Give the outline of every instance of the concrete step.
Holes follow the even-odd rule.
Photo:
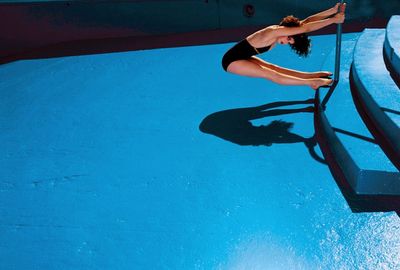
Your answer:
[[[384,46],[384,58],[387,66],[393,78],[400,88],[400,30],[399,32],[400,26],[400,15],[395,15],[397,16],[392,16],[386,28],[386,32]]]
[[[318,142],[334,177],[349,205],[354,212],[387,211],[400,211],[400,173],[387,157],[369,131],[359,114],[354,103],[350,89],[349,73],[353,58],[353,53],[358,35],[342,42],[341,71],[339,82],[324,111],[320,103],[327,91],[318,89],[316,96],[315,128]],[[335,52],[333,50],[322,68],[322,70],[334,70]]]
[[[366,29],[362,34],[356,44],[350,78],[351,88],[355,103],[359,112],[370,131],[384,151],[396,167],[400,169],[400,91],[386,67],[383,58],[383,47],[386,31],[383,29]]]

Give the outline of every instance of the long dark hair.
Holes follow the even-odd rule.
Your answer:
[[[294,44],[290,44],[291,49],[293,49],[297,54],[301,56],[306,57],[308,56],[311,50],[311,41],[306,33],[301,33],[303,34],[299,34],[291,36],[294,40]],[[292,15],[289,15],[282,19],[282,20],[279,25],[281,26],[290,27],[299,27],[301,24],[300,20]]]

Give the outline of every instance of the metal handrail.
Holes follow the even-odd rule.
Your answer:
[[[330,87],[329,91],[328,92],[324,98],[321,104],[323,110],[327,109],[326,108],[326,105],[334,91],[337,85],[339,80],[340,70],[340,58],[341,50],[342,30],[342,24],[338,24],[337,26],[336,43],[335,64],[334,77],[333,83]],[[340,0],[340,5],[344,4],[344,0]]]

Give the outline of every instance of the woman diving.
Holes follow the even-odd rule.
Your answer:
[[[307,56],[310,51],[310,40],[306,33],[318,30],[332,24],[339,24],[344,22],[346,4],[337,3],[334,7],[301,20],[293,16],[287,16],[279,24],[266,27],[250,35],[232,47],[224,56],[222,60],[222,65],[225,71],[244,76],[268,79],[278,84],[289,85],[307,85],[314,89],[330,84],[333,80],[325,78],[333,74],[329,72],[302,72],[281,67],[267,62],[255,56],[256,55],[271,50],[277,43],[282,44],[289,44],[296,53],[301,56]]]

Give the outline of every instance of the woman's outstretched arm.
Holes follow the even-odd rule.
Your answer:
[[[308,17],[300,22],[303,23],[301,24],[308,23],[325,19],[339,12],[340,3],[338,3],[333,7],[331,8],[313,15]],[[342,5],[346,5],[345,3]]]
[[[337,24],[342,23],[344,22],[345,16],[344,12],[339,12],[341,13],[338,13],[334,16],[329,18],[317,21],[306,23],[303,24],[298,27],[288,27],[282,26],[276,27],[273,31],[273,35],[277,37],[284,36],[291,36],[304,33],[312,32],[320,29],[335,23]]]

